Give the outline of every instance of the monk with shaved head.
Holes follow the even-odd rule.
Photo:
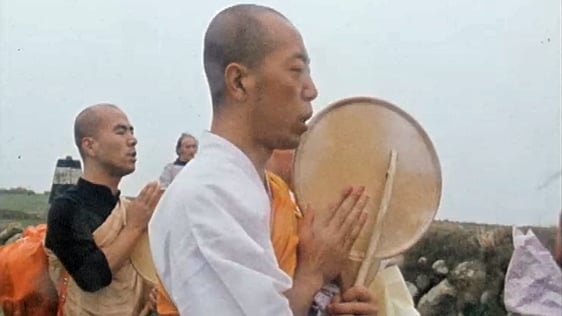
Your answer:
[[[310,74],[310,60],[300,33],[288,19],[273,9],[256,5],[236,5],[220,11],[209,24],[204,40],[203,61],[211,95],[213,115],[211,127],[200,139],[198,156],[186,166],[166,190],[149,225],[149,234],[152,253],[161,281],[181,315],[307,315],[317,292],[339,275],[350,249],[366,219],[365,207],[367,200],[363,187],[342,187],[342,195],[333,198],[333,207],[325,211],[333,215],[327,222],[314,223],[312,207],[304,212],[298,235],[298,256],[291,272],[280,269],[271,240],[272,198],[271,183],[266,176],[265,165],[275,149],[296,149],[312,114],[311,102],[317,97],[317,90]],[[350,300],[357,301],[364,299],[351,295]]]
[[[133,128],[125,114],[117,106],[110,104],[98,104],[88,107],[80,112],[76,118],[74,128],[75,142],[82,159],[84,168],[83,173],[76,186],[68,190],[54,200],[48,214],[48,228],[45,243],[49,257],[49,273],[59,292],[59,315],[147,315],[153,307],[149,297],[152,288],[133,267],[129,259],[141,235],[146,231],[148,222],[160,195],[158,182],[151,182],[144,187],[137,198],[132,202],[120,196],[119,185],[122,178],[135,170],[137,140],[133,133]]]

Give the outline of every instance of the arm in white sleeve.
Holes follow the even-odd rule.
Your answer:
[[[194,194],[181,195],[184,203],[174,203],[172,198],[163,200],[150,227],[152,236],[167,229],[166,234],[150,239],[159,273],[181,315],[292,315],[288,301],[283,293],[291,287],[291,280],[278,266],[272,250],[267,220],[254,210],[248,210],[248,205],[240,198],[215,188]],[[168,217],[167,225],[163,220]]]

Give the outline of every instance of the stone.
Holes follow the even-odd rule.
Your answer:
[[[17,222],[12,222],[7,225],[7,227],[0,232],[0,245],[3,244],[13,236],[23,231],[21,223]]]
[[[422,292],[426,292],[429,288],[431,284],[430,279],[427,275],[423,274],[421,274],[416,277],[415,284],[420,291]]]
[[[437,285],[424,295],[420,299],[417,306],[417,309],[421,315],[428,316],[436,316],[457,315],[456,302],[457,291],[446,278]]]
[[[477,260],[473,260],[460,263],[452,270],[448,277],[451,283],[455,285],[459,290],[464,291],[471,287],[476,283],[479,283],[479,285],[484,285],[486,278],[486,269],[485,265],[481,262]]]
[[[486,305],[493,299],[493,295],[492,291],[488,290],[487,290],[483,292],[480,298],[480,304],[485,305]]]
[[[460,263],[448,274],[448,279],[461,295],[459,295],[459,306],[466,306],[466,304],[478,304],[481,300],[486,284],[486,268],[483,263],[477,260],[473,260]]]
[[[14,242],[22,237],[22,233],[18,233],[14,235],[9,238],[5,243],[5,245],[7,245]]]
[[[440,259],[440,260],[435,261],[432,266],[432,268],[436,274],[441,275],[447,275],[449,272],[449,270],[444,260]]]
[[[421,256],[418,260],[418,264],[422,265],[426,265],[427,263],[427,258],[422,256],[422,258]]]

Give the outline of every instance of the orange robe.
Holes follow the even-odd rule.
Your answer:
[[[47,228],[45,223],[35,226],[29,226],[22,233],[22,238],[11,244],[0,246],[0,309],[7,315],[18,315],[39,316],[56,315],[58,300],[57,291],[48,274],[48,259],[43,247],[43,242]]]
[[[275,254],[280,268],[291,277],[293,277],[297,263],[298,229],[298,221],[302,216],[292,196],[292,194],[287,184],[279,177],[270,172],[266,172],[266,177],[271,193],[271,238]],[[161,284],[158,288],[157,310],[159,315],[164,316],[174,316],[179,315],[174,305],[168,297]]]

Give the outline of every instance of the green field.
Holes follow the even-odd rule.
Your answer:
[[[48,207],[48,200],[49,196],[48,194],[38,193],[33,194],[27,193],[18,193],[0,192],[0,209],[12,210],[17,211],[22,211],[27,213],[36,214],[40,214],[45,213]]]
[[[41,193],[31,194],[33,193],[19,193],[5,192],[0,192],[0,228],[1,228],[10,222],[16,221],[21,222],[24,226],[37,224],[45,221],[45,216],[48,209],[48,201],[49,195]]]

